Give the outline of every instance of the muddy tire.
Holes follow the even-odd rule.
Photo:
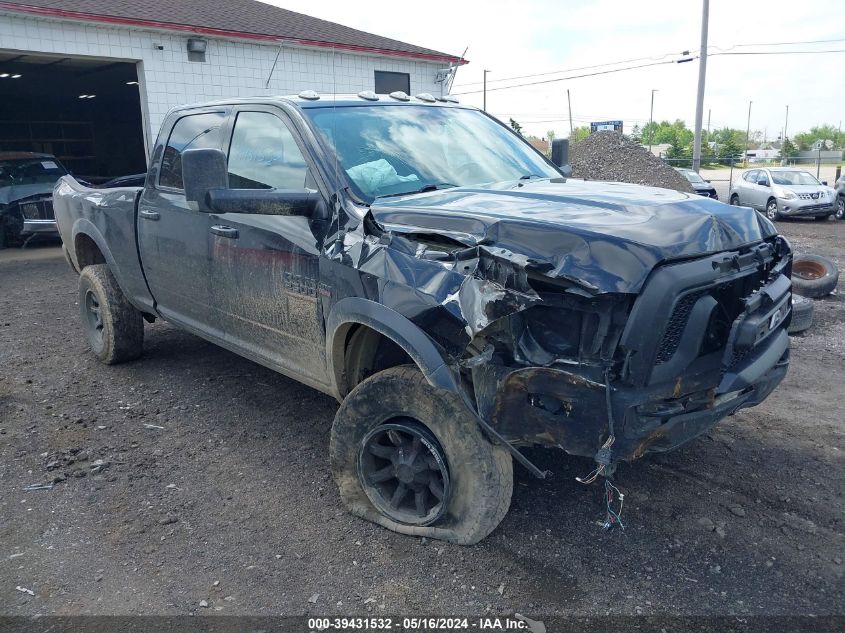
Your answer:
[[[788,334],[796,334],[805,331],[811,327],[813,320],[814,306],[812,300],[802,296],[793,294],[792,301],[792,316],[788,330]]]
[[[837,286],[839,275],[838,269],[832,261],[819,255],[803,255],[794,257],[792,268],[792,283],[794,293],[811,298],[821,298],[831,293]]]
[[[472,415],[455,395],[432,387],[415,366],[400,366],[379,372],[361,383],[345,398],[337,413],[332,427],[330,449],[331,468],[343,502],[351,513],[402,534],[432,538],[465,545],[477,543],[485,537],[501,522],[509,508],[513,484],[511,455],[505,447],[492,444],[485,436]],[[399,491],[399,485],[407,485],[408,492]],[[401,497],[394,507],[391,503],[394,497]],[[424,465],[414,466],[420,459],[426,460]]]
[[[105,364],[114,364],[134,359],[142,354],[144,329],[142,314],[128,302],[106,264],[85,266],[80,275],[79,282],[79,306],[83,329],[95,355]]]

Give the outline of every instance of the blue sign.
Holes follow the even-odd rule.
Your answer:
[[[612,120],[614,121],[590,122],[591,133],[594,133],[598,131],[616,131],[623,132],[623,121],[619,120]]]

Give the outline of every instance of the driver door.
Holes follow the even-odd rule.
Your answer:
[[[287,374],[313,382],[328,384],[325,351],[325,338],[319,277],[319,260],[326,222],[301,216],[279,215],[268,209],[266,213],[211,213],[208,239],[212,281],[211,296],[225,341],[247,355],[277,368]],[[229,189],[291,190],[316,189],[311,169],[296,132],[279,109],[252,105],[235,109],[227,150]]]

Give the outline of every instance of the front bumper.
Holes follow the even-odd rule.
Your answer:
[[[614,435],[610,463],[633,460],[649,453],[670,451],[699,436],[727,416],[762,402],[786,376],[789,362],[788,326],[791,319],[790,255],[785,244],[777,256],[774,247],[764,245],[743,254],[727,253],[658,269],[635,304],[621,341],[630,356],[609,382],[587,378],[574,362],[572,368],[564,366],[511,368],[489,364],[474,369],[473,382],[480,415],[514,446],[541,445],[558,447],[571,454],[593,458],[610,434]],[[711,344],[713,318],[725,309],[714,297],[722,297],[733,288],[755,288],[748,294],[741,290],[741,308],[732,314],[721,345]],[[679,308],[688,297],[684,320],[673,330],[672,325]]]
[[[58,227],[55,219],[24,219],[23,226],[22,235],[47,234],[58,236]]]
[[[793,217],[822,215],[836,213],[836,203],[835,199],[827,200],[812,200],[793,199],[789,200],[777,198],[777,202],[779,211],[783,216]]]

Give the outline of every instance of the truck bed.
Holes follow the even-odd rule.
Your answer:
[[[137,202],[143,187],[92,188],[84,186],[71,176],[64,176],[56,184],[53,194],[53,204],[60,235],[72,261],[78,271],[85,264],[106,262],[127,298],[139,309],[146,312],[152,311],[153,301],[146,284],[138,253],[136,225],[137,217]]]

